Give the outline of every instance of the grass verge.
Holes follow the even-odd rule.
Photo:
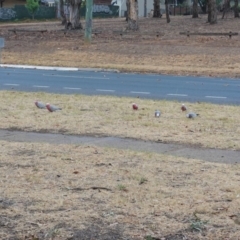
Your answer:
[[[50,94],[41,92],[33,93],[1,91],[0,97],[1,105],[0,115],[3,120],[0,123],[0,128],[17,130],[47,132],[56,132],[72,134],[93,135],[103,135],[136,138],[139,139],[157,141],[181,143],[213,148],[232,149],[240,149],[240,126],[239,121],[240,115],[239,106],[228,106],[203,103],[185,103],[189,109],[201,115],[195,119],[187,119],[185,113],[180,112],[181,103],[173,101],[160,101],[121,97],[101,96],[67,95]],[[39,100],[63,107],[63,110],[58,112],[50,113],[45,109],[43,110],[37,109],[34,104],[34,100]],[[161,118],[155,118],[154,113],[157,108],[162,112]],[[132,111],[132,102],[137,102],[139,109],[138,111]]]
[[[240,165],[231,165],[211,163],[195,160],[149,153],[139,153],[131,151],[76,145],[63,145],[28,143],[19,143],[0,141],[1,148],[0,159],[0,185],[1,193],[0,204],[1,214],[0,218],[1,228],[0,239],[114,239],[154,239],[153,237],[169,239],[180,239],[184,237],[188,239],[238,239],[240,227],[229,217],[239,212],[240,197],[239,176]]]

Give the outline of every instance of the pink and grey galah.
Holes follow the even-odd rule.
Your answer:
[[[182,112],[187,110],[187,106],[186,108],[185,104],[182,104],[181,108]]]
[[[135,103],[133,103],[132,106],[133,110],[138,110],[138,105]]]
[[[61,108],[54,105],[52,105],[49,103],[47,103],[46,105],[46,109],[47,108],[49,112],[55,112],[53,111],[63,110]]]
[[[45,109],[46,108],[46,104],[40,101],[35,101],[35,104],[37,108],[41,109]]]

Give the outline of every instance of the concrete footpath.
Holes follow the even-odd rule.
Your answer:
[[[18,131],[0,130],[0,140],[16,142],[41,142],[53,144],[75,144],[92,145],[102,147],[106,147],[122,149],[137,151],[147,152],[151,152],[182,157],[190,159],[197,159],[211,162],[224,163],[231,164],[240,163],[240,151],[228,150],[215,149],[211,149],[196,147],[190,145],[186,145],[167,143],[162,143],[147,141],[126,138],[110,137],[97,137],[91,136],[71,135],[48,133],[44,133],[28,132]]]

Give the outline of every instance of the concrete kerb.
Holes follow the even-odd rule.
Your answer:
[[[111,69],[93,68],[83,68],[65,67],[61,67],[47,66],[43,66],[25,65],[18,65],[4,64],[0,64],[0,67],[3,68],[13,68],[30,69],[47,70],[64,71],[90,71],[101,72],[99,71],[106,72],[114,72],[118,73],[120,71],[115,69]]]

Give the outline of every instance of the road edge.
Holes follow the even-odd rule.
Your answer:
[[[20,65],[4,64],[0,64],[0,67],[3,68],[13,68],[30,69],[42,70],[63,71],[93,71],[98,72],[102,71],[107,72],[116,72],[116,73],[120,72],[120,71],[116,69],[112,69],[94,68],[82,68],[66,67],[62,67],[48,66],[44,66],[26,65]]]

